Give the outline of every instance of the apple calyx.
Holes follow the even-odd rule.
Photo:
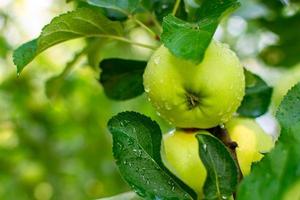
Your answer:
[[[200,103],[200,95],[197,94],[197,93],[189,91],[187,91],[186,96],[187,103],[189,111],[190,110],[191,110],[197,107]]]

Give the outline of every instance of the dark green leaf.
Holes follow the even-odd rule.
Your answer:
[[[100,7],[105,8],[112,9],[124,14],[127,15],[138,12],[144,9],[144,5],[148,6],[146,5],[150,2],[148,2],[144,0],[86,0],[89,4]],[[145,1],[145,5],[144,3]]]
[[[204,54],[211,40],[217,26],[217,21],[213,20],[202,21],[201,23],[189,23],[177,18],[172,15],[168,15],[168,16],[164,18],[163,25],[163,33],[161,38],[165,46],[176,56],[189,60],[193,61],[197,63],[201,62],[204,56]]]
[[[238,112],[241,116],[255,118],[260,116],[264,114],[268,111],[268,109],[271,99],[273,89],[267,85],[267,83],[258,76],[254,74],[247,70],[245,70],[246,84],[246,93],[241,105],[238,110]]]
[[[297,85],[292,88],[284,98],[279,108],[276,116],[280,123],[282,130],[286,130],[286,134],[285,134],[280,137],[283,137],[288,140],[293,138],[299,141],[300,143],[300,132],[295,131],[292,129],[299,128],[300,130],[300,83],[297,84]]]
[[[239,178],[238,167],[227,148],[226,148],[224,144],[214,137],[209,135],[197,134],[196,136],[198,140],[199,144],[199,154],[202,161],[207,171],[207,178],[204,185],[204,193],[205,199],[212,200],[218,199],[219,200],[224,199],[228,199],[232,195],[235,190],[238,183]]]
[[[197,11],[198,15],[194,17],[194,23],[181,20],[171,15],[164,18],[163,25],[163,32],[161,38],[164,44],[175,56],[198,63],[202,61],[206,50],[215,32],[219,22],[224,14],[240,5],[237,0],[205,0],[202,5],[198,12]]]
[[[73,39],[83,37],[105,37],[113,35],[120,35],[122,30],[122,25],[118,22],[113,22],[109,20],[104,16],[97,9],[85,8],[80,8],[74,11],[64,14],[53,19],[50,24],[44,27],[42,33],[38,38],[34,40],[24,44],[20,47],[14,52],[14,62],[17,67],[18,72],[20,73],[26,65],[30,63],[36,56],[45,50],[57,44]]]
[[[104,60],[100,63],[100,67],[102,71],[100,78],[100,83],[103,85],[105,93],[109,98],[116,100],[125,100],[133,98],[140,95],[144,92],[143,81],[143,76],[144,70],[148,62],[142,61],[129,60],[119,59],[108,59]]]
[[[113,136],[113,153],[122,176],[138,195],[146,199],[191,199],[195,198],[195,194],[185,185],[167,170],[163,164],[161,158],[160,151],[162,136],[160,128],[156,122],[145,116],[134,112],[125,112],[119,114],[111,119],[108,123],[108,127]]]
[[[248,199],[263,200],[269,199],[276,200],[295,200],[300,198],[299,189],[300,175],[299,171],[300,167],[300,99],[300,83],[299,83],[289,91],[282,102],[277,114],[277,119],[279,120],[281,127],[281,134],[274,149],[262,159],[263,160],[254,166],[251,174],[244,179],[241,184],[238,191],[238,200],[250,200]]]
[[[113,21],[124,21],[128,18],[127,15],[126,15],[123,13],[119,11],[112,9],[108,9],[108,8],[104,10],[105,13],[108,18]]]

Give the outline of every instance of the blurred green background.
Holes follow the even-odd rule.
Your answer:
[[[60,199],[94,199],[130,190],[120,176],[113,160],[111,148],[111,137],[106,128],[106,124],[110,117],[119,112],[127,110],[134,110],[145,114],[158,121],[164,132],[168,131],[171,127],[158,117],[144,95],[130,101],[120,102],[111,101],[104,95],[102,87],[98,82],[99,71],[88,66],[86,59],[82,58],[73,71],[66,77],[61,86],[57,85],[52,86],[56,93],[55,98],[48,98],[44,91],[47,80],[61,73],[67,63],[82,46],[84,41],[79,40],[71,41],[53,48],[42,54],[26,68],[18,78],[15,68],[12,63],[12,50],[22,43],[38,36],[43,26],[48,23],[54,16],[73,9],[73,5],[59,0],[0,0],[0,199],[19,200],[35,199],[39,200]],[[276,108],[285,92],[300,79],[300,67],[296,65],[300,62],[300,24],[299,1],[284,1],[268,0],[264,1],[242,0],[242,7],[232,16],[223,21],[215,36],[219,40],[227,43],[237,52],[246,68],[260,75],[271,85],[275,87],[273,100],[269,113],[257,119],[266,131],[276,137],[278,128],[273,116]]]

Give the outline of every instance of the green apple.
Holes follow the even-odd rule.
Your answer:
[[[226,122],[230,119],[232,115],[238,108],[243,98],[245,89],[245,79],[242,66],[236,54],[225,45],[215,41],[212,41],[205,53],[204,59],[200,64],[196,65],[189,61],[178,58],[171,54],[168,49],[162,46],[154,53],[149,61],[144,74],[144,88],[151,102],[161,116],[177,127],[186,128],[210,128]]]
[[[299,200],[300,198],[300,181],[299,181],[295,183],[285,194],[282,199],[285,200]]]
[[[203,130],[198,131],[195,129],[175,129],[163,136],[162,148],[161,153],[163,161],[167,168],[195,191],[197,192],[199,198],[203,197],[202,188],[205,182],[207,174],[206,170],[199,156],[198,142],[195,136],[197,134],[211,134],[207,131]],[[271,136],[267,135],[257,123],[253,119],[241,118],[234,118],[226,124],[226,127],[232,140],[236,142],[239,146],[236,148],[237,158],[243,175],[247,176],[250,172],[252,163],[258,161],[263,157],[263,153],[268,152],[273,146],[273,141]]]
[[[131,30],[128,37],[134,42],[144,44],[155,46],[159,45],[158,44],[158,41],[155,39],[153,35],[152,35],[146,30],[140,27],[138,27]],[[138,58],[143,58],[143,60],[149,60],[153,52],[151,49],[137,46],[136,45],[132,45],[131,48],[133,56],[134,55]]]
[[[199,197],[203,196],[202,192],[202,188],[204,184],[207,175],[206,170],[199,156],[198,142],[195,136],[197,133],[204,134],[210,134],[206,131],[195,131],[187,132],[181,129],[176,129],[163,136],[162,150],[161,151],[163,161],[167,168],[195,191],[196,191]]]
[[[234,118],[224,125],[227,129],[230,136],[231,140],[237,142],[238,146],[236,149],[237,158],[243,175],[248,175],[251,170],[251,166],[253,162],[257,162],[261,160],[264,154],[262,154],[270,151],[274,144],[272,137],[264,132],[264,130],[256,123],[254,119],[242,118]]]
[[[275,113],[282,100],[284,96],[288,91],[290,89],[299,82],[300,82],[300,65],[286,71],[282,74],[282,76],[276,84],[273,91],[271,107],[272,112]]]

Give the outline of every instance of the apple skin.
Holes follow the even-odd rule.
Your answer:
[[[206,131],[197,131],[187,132],[181,129],[177,129],[163,135],[163,139],[161,153],[163,161],[167,168],[185,183],[193,189],[198,195],[198,197],[203,197],[202,188],[204,184],[207,174],[206,170],[199,156],[198,142],[195,136],[197,133],[204,134],[210,134]]]
[[[282,199],[285,200],[299,200],[300,198],[300,181],[297,182],[292,186],[291,187],[285,194]]]
[[[160,115],[168,121],[177,127],[184,128],[211,128],[228,121],[239,106],[243,98],[245,90],[245,79],[242,65],[234,52],[230,50],[227,46],[215,41],[212,41],[205,53],[204,59],[200,64],[196,65],[189,61],[178,58],[171,54],[168,49],[162,46],[154,53],[149,61],[144,74],[144,87],[149,99]]]
[[[274,145],[272,137],[264,132],[264,130],[256,123],[254,119],[245,118],[241,118],[237,117],[238,118],[234,118],[224,125],[226,128],[232,141],[237,142],[238,146],[236,149],[237,158],[243,175],[245,176],[249,174],[251,170],[251,166],[253,162],[259,162],[263,157],[262,153],[266,153],[270,151]]]

